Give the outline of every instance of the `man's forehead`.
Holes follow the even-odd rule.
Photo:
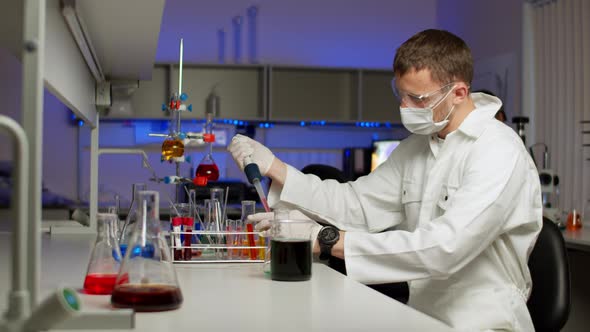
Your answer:
[[[417,70],[414,68],[412,68],[402,75],[396,74],[396,84],[398,89],[403,90],[407,92],[418,94],[428,92],[432,90],[432,88],[436,88],[440,85],[432,79],[431,70],[426,68]]]

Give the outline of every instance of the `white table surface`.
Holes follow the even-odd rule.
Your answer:
[[[400,331],[452,331],[449,327],[434,319],[375,291],[321,264],[314,263],[311,280],[302,282],[285,282],[273,281],[263,273],[260,264],[213,264],[175,265],[184,300],[183,305],[177,310],[157,313],[136,313],[136,327],[137,331],[285,331],[373,331],[377,330]],[[84,235],[43,235],[42,279],[41,284],[42,292],[47,293],[58,286],[63,285],[81,289],[94,237]],[[3,267],[0,271],[0,309],[4,312],[10,281],[10,269]],[[0,236],[0,264],[4,267],[10,266],[9,234],[3,232]],[[82,295],[83,305],[109,309],[110,296],[96,296]]]

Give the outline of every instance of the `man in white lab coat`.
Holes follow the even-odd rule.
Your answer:
[[[299,210],[313,219],[325,221],[340,228],[339,241],[331,248],[331,255],[344,259],[348,276],[366,284],[376,284],[409,281],[410,289],[409,305],[460,330],[534,331],[526,303],[532,287],[527,261],[542,225],[542,207],[538,173],[519,136],[510,128],[493,117],[502,104],[498,98],[480,93],[469,93],[474,69],[471,52],[462,39],[446,31],[426,30],[415,35],[400,46],[395,55],[392,87],[400,102],[401,119],[405,127],[414,134],[403,141],[383,164],[368,175],[344,184],[307,175],[275,158],[271,151],[260,143],[240,135],[236,136],[228,148],[236,162],[243,168],[244,157],[249,156],[272,181],[269,197],[271,207],[279,204]],[[258,219],[268,219],[269,215],[258,215]],[[313,251],[320,251],[317,240]]]

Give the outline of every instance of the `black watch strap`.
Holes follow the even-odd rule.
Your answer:
[[[336,227],[332,226],[324,226],[318,234],[318,240],[320,247],[320,253],[319,260],[327,260],[331,255],[332,247],[338,242],[339,238],[339,231]]]

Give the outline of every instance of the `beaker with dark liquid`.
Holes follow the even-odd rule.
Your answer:
[[[97,237],[91,255],[84,283],[84,292],[88,294],[97,294],[102,295],[111,294],[113,290],[122,258],[117,240],[116,227],[119,217],[115,214],[97,213]]]
[[[311,231],[314,225],[311,220],[274,220],[271,226],[271,248],[270,253],[271,257],[270,261],[271,279],[281,281],[301,281],[310,280],[312,273],[312,248],[313,242],[311,238]]]
[[[111,304],[117,308],[131,308],[137,311],[161,311],[179,308],[183,302],[183,298],[172,262],[170,249],[167,244],[161,231],[159,217],[159,196],[157,191],[139,191],[136,197],[138,220],[128,245],[127,253],[121,266],[111,298]]]

